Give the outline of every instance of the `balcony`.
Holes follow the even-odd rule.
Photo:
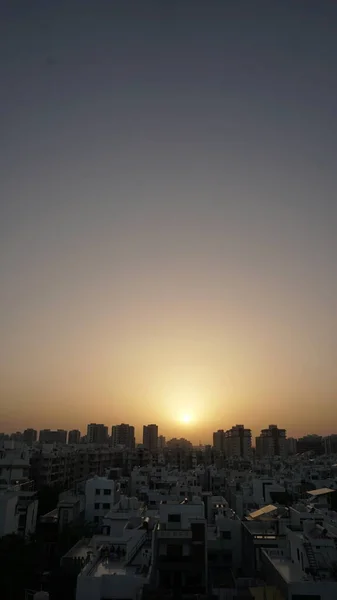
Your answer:
[[[192,539],[192,531],[190,530],[174,530],[172,529],[168,530],[158,529],[157,534],[158,538],[165,539],[175,539],[179,538],[188,539]]]

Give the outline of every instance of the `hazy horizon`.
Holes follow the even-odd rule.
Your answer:
[[[166,437],[185,437],[194,442],[209,440],[213,431],[242,423],[255,433],[275,422],[294,437],[311,432],[326,434],[336,431],[337,375],[337,244],[336,161],[337,39],[335,33],[337,6],[327,0],[270,2],[177,0],[173,2],[120,0],[82,3],[77,0],[29,3],[4,1],[1,6],[0,65],[1,84],[0,273],[0,430],[11,431],[26,427],[80,429],[84,432],[87,423],[133,423],[138,433],[144,423],[155,422]],[[179,422],[185,414],[193,419],[188,427]]]

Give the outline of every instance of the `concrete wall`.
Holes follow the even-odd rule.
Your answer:
[[[120,495],[118,490],[116,490],[116,481],[101,477],[94,477],[86,482],[85,495],[85,519],[93,523],[96,517],[102,518],[112,507],[119,499]],[[110,495],[104,495],[104,490],[110,490]],[[109,504],[109,508],[103,508],[102,504]],[[99,508],[95,509],[95,504],[99,504]],[[96,490],[100,490],[100,494],[96,494]]]
[[[19,517],[16,513],[16,509],[18,498],[16,494],[5,493],[5,494],[0,495],[0,537],[13,533],[17,533]]]

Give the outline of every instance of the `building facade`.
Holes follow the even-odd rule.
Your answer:
[[[90,423],[87,427],[87,443],[104,444],[108,443],[108,427],[103,424]]]
[[[157,451],[158,445],[158,426],[155,424],[150,424],[148,425],[144,425],[143,428],[143,443],[144,447],[150,451],[150,452]]]
[[[68,444],[79,444],[80,442],[81,437],[81,433],[80,431],[75,429],[76,430],[73,430],[69,431],[68,438]]]
[[[55,443],[62,444],[66,444],[67,438],[67,431],[62,429],[53,430],[47,429],[42,429],[44,430],[40,430],[39,438],[39,442],[42,443],[51,444]]]
[[[120,446],[124,446],[131,449],[135,448],[135,430],[133,426],[128,424],[123,423],[119,425],[112,426],[112,447]]]
[[[221,452],[225,452],[225,431],[223,430],[217,430],[219,431],[213,433],[213,446],[217,451]]]
[[[238,458],[249,459],[251,455],[251,430],[246,428],[242,424],[233,426],[230,430],[225,431],[225,451],[226,457],[231,458]]]
[[[275,425],[268,425],[270,426],[266,429],[261,430],[260,436],[256,438],[256,452],[257,456],[261,458],[279,456],[284,458],[287,454],[286,429],[280,429]]]
[[[23,433],[23,440],[26,445],[31,446],[37,441],[37,431],[34,429],[28,428],[30,429],[26,429]]]

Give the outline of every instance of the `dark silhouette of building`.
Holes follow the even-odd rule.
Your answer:
[[[69,431],[68,438],[68,444],[79,444],[80,442],[81,436],[81,432],[78,430],[74,429],[74,430]]]
[[[121,424],[112,426],[112,446],[115,447],[120,445],[130,449],[135,448],[135,431],[134,427],[128,424],[123,423]]]
[[[256,455],[259,457],[271,457],[278,456],[285,457],[287,454],[286,431],[285,429],[280,429],[275,425],[269,425],[268,429],[262,429],[259,437],[256,437]]]
[[[225,450],[225,431],[223,430],[217,430],[219,431],[213,433],[213,446],[216,450],[220,452],[224,452]]]
[[[54,430],[46,429],[42,429],[44,430],[40,430],[39,438],[39,442],[44,443],[52,444],[53,443],[66,444],[67,438],[67,431],[62,429]]]
[[[150,452],[157,451],[158,445],[158,426],[155,424],[150,424],[148,425],[144,425],[143,428],[143,443],[144,447],[150,451]]]
[[[23,435],[23,440],[28,446],[32,446],[37,440],[37,430],[31,428],[27,428],[29,429],[24,430]]]
[[[108,443],[108,427],[103,424],[90,423],[87,427],[87,443],[104,444]]]

